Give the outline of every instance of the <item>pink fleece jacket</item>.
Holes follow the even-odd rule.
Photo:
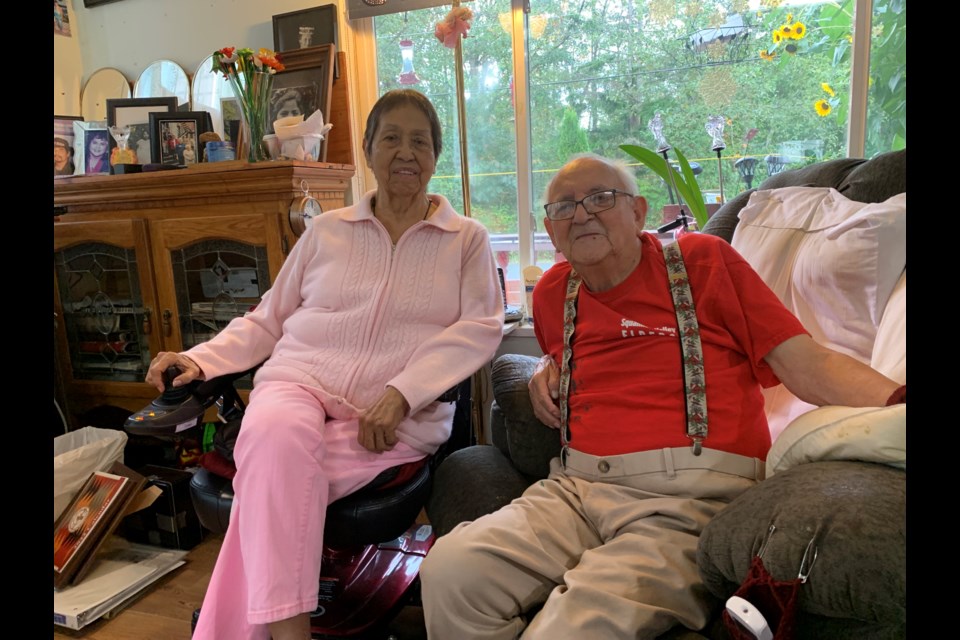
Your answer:
[[[398,439],[430,454],[450,436],[454,405],[434,402],[441,393],[472,375],[494,355],[502,337],[503,303],[487,231],[478,221],[458,215],[442,195],[429,195],[439,207],[432,216],[408,229],[394,247],[385,228],[375,219],[370,204],[375,192],[371,190],[357,204],[318,215],[294,247],[273,284],[254,311],[234,320],[214,338],[185,352],[200,366],[207,379],[251,368],[262,362],[253,382],[285,381],[307,385],[319,390],[329,417],[348,420],[377,400],[389,384],[401,392],[412,409],[397,429]]]

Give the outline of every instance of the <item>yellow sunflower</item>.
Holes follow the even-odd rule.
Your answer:
[[[814,106],[816,111],[819,116],[823,117],[827,116],[831,113],[832,109],[831,105],[824,98],[815,102]]]
[[[794,39],[793,33],[792,26],[788,24],[784,24],[780,26],[779,31],[783,36],[781,37]]]
[[[772,32],[772,39],[774,43],[775,44],[779,44],[783,38],[783,36],[780,30],[779,29]]]
[[[806,28],[803,23],[798,21],[792,25],[791,37],[797,40],[802,39],[806,34]]]
[[[762,60],[771,61],[775,60],[775,55],[766,50],[759,51],[759,55]]]
[[[824,82],[825,83],[821,83],[821,87],[825,93],[826,92],[830,97],[835,97],[836,93],[833,89],[828,83]]]

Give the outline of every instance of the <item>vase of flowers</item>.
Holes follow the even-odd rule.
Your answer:
[[[242,148],[238,148],[237,156],[242,158],[245,154],[249,163],[258,162],[270,159],[263,141],[267,128],[267,120],[269,116],[269,103],[274,74],[285,69],[275,52],[262,48],[256,53],[250,48],[237,49],[233,47],[226,47],[213,53],[213,72],[222,74],[230,82],[241,107],[242,126],[241,140]]]

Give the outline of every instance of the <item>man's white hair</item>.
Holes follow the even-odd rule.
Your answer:
[[[570,165],[585,160],[590,160],[598,162],[610,168],[616,175],[620,183],[620,188],[625,192],[634,196],[638,195],[638,192],[635,175],[630,167],[628,167],[625,161],[607,158],[598,154],[592,153],[581,153],[573,156],[566,162],[550,181],[545,189],[543,199],[546,203],[549,199],[549,194],[554,182],[559,174]]]

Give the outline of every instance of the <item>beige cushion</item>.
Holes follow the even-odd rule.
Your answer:
[[[851,407],[829,406],[821,407],[804,414],[792,422],[776,439],[767,456],[766,471],[768,477],[798,465],[817,461],[846,460],[882,463],[906,470],[906,404],[899,404],[887,407]]]
[[[874,344],[886,305],[905,268],[906,250],[906,193],[900,194],[880,203],[866,203],[850,200],[833,188],[805,187],[787,187],[755,192],[742,210],[732,243],[818,342],[867,363],[871,362]],[[815,407],[801,401],[781,385],[764,391],[767,416],[773,440],[796,418]]]

